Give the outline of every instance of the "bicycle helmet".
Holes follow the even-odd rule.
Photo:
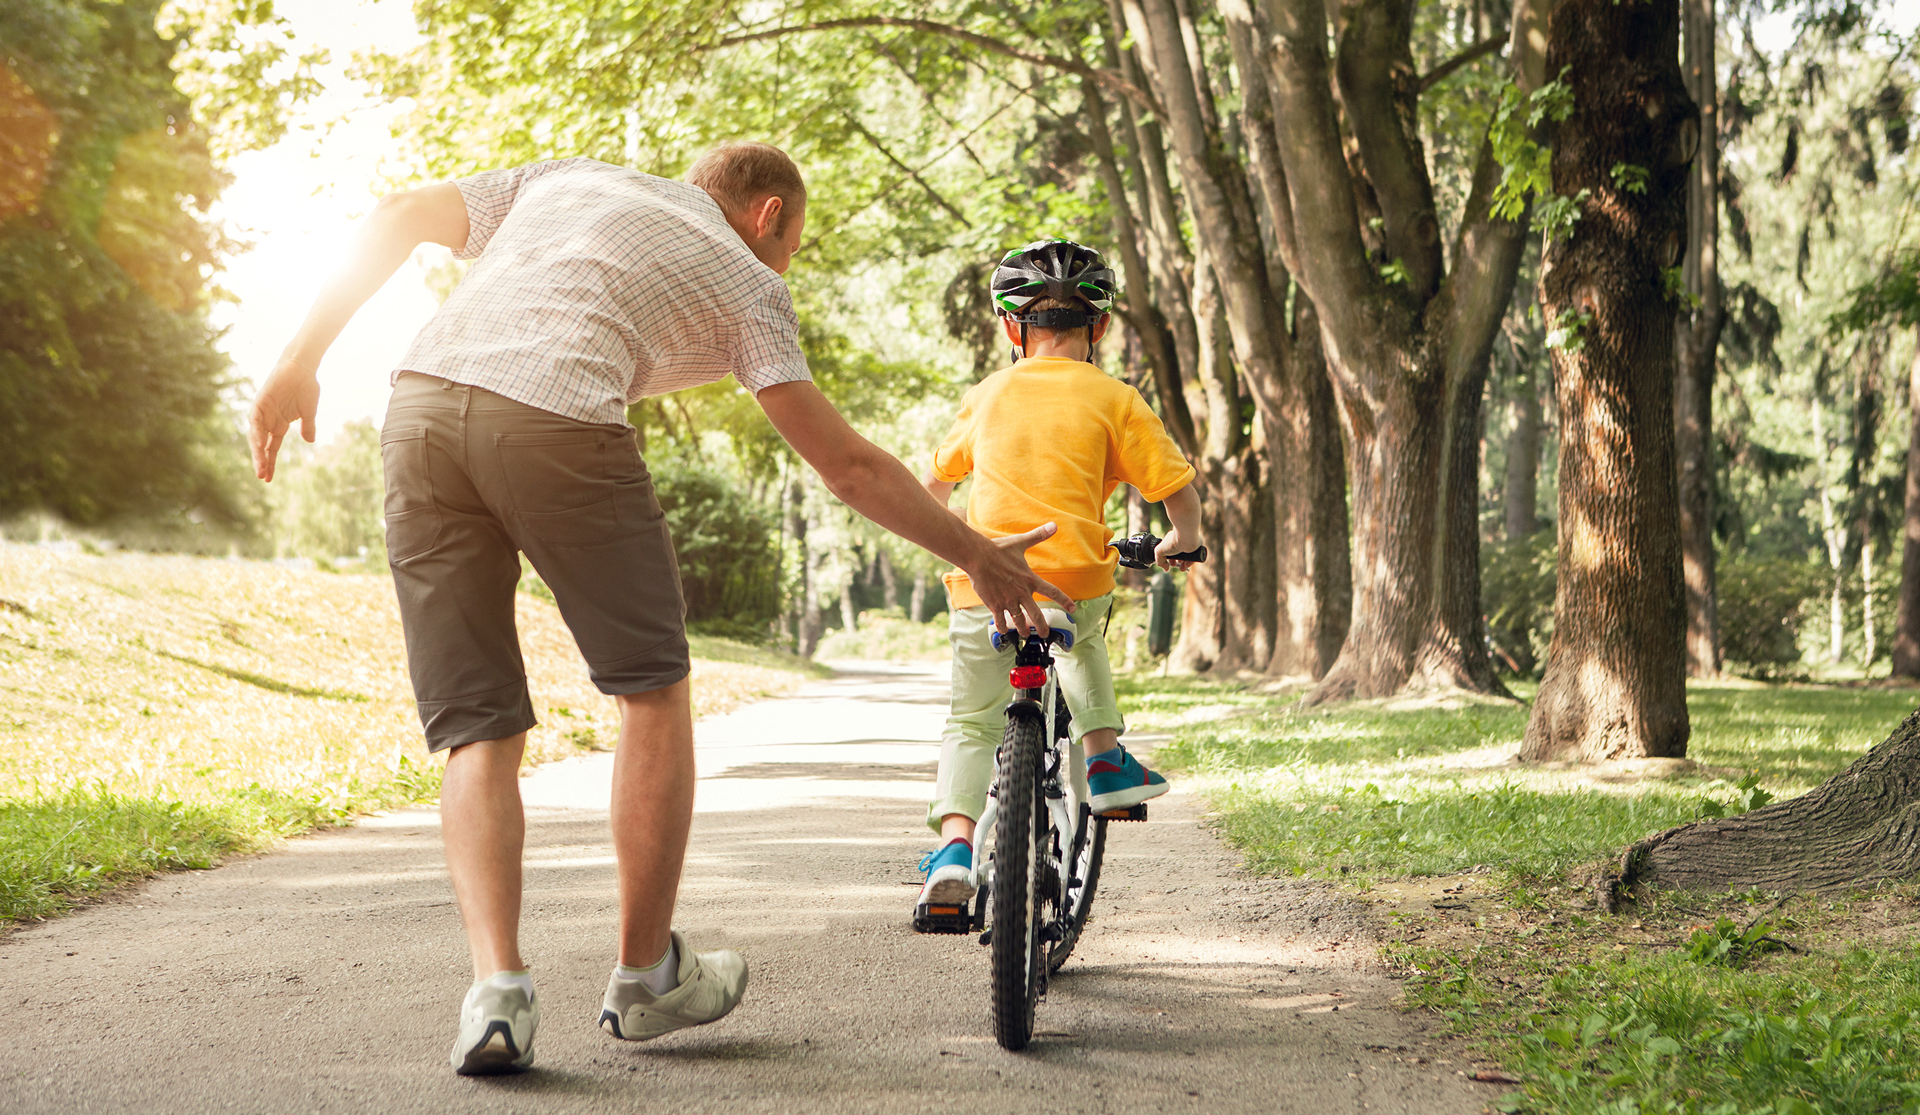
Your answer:
[[[1089,325],[1112,312],[1117,286],[1114,274],[1098,252],[1068,239],[1038,240],[1006,254],[994,272],[990,284],[991,298],[999,314],[1017,323],[1053,329],[1071,329]],[[1086,304],[1090,309],[1054,309],[1029,313],[1026,308],[1043,297]]]

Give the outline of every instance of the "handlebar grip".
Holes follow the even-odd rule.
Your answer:
[[[1169,555],[1169,560],[1176,560],[1189,561],[1197,563],[1204,563],[1208,555],[1208,548],[1203,545],[1195,549],[1184,553]]]

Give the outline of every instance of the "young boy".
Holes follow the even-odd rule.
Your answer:
[[[1027,551],[1034,572],[1075,599],[1073,650],[1055,652],[1056,671],[1072,718],[1071,737],[1084,748],[1093,811],[1129,808],[1167,791],[1165,779],[1142,766],[1117,743],[1124,724],[1115,699],[1103,634],[1115,582],[1103,507],[1118,483],[1132,483],[1148,501],[1163,502],[1173,528],[1155,552],[1162,568],[1186,568],[1190,563],[1168,558],[1199,546],[1199,499],[1191,485],[1195,472],[1136,390],[1090,364],[1092,348],[1107,331],[1116,282],[1099,254],[1069,240],[1037,241],[1008,254],[993,275],[990,291],[1018,361],[970,389],[924,483],[937,502],[945,505],[958,481],[974,476],[966,521],[991,537],[1058,523],[1058,533]],[[940,832],[945,845],[921,863],[928,877],[915,903],[964,904],[972,898],[973,835],[984,806],[1012,692],[1008,677],[1010,655],[993,650],[988,636],[995,622],[963,572],[945,574],[951,605],[952,695],[928,826]]]

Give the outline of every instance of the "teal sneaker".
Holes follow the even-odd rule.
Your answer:
[[[937,851],[923,855],[918,868],[927,873],[927,879],[916,901],[913,922],[916,932],[966,932],[969,915],[967,908],[976,891],[972,882],[973,848],[965,839],[956,838]]]
[[[1144,767],[1121,746],[1086,759],[1091,811],[1096,814],[1131,808],[1168,791],[1169,787],[1163,776]]]

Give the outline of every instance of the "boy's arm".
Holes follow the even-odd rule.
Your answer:
[[[306,318],[261,388],[249,414],[249,440],[257,477],[271,482],[281,442],[294,421],[300,421],[302,438],[313,442],[318,395],[317,370],[328,347],[362,304],[382,286],[421,243],[430,241],[460,249],[470,234],[467,206],[458,186],[449,182],[383,197],[365,222],[346,265],[323,287]]]
[[[813,466],[835,496],[883,528],[930,551],[966,572],[976,593],[991,610],[998,631],[1009,631],[1008,615],[1021,630],[1032,629],[1044,635],[1048,629],[1035,593],[1053,600],[1070,612],[1076,607],[1064,592],[1035,575],[1025,561],[1023,550],[1056,533],[1053,522],[1020,535],[988,540],[937,504],[896,458],[857,434],[811,381],[792,381],[763,388],[755,397],[778,432],[803,459]]]
[[[1163,505],[1171,525],[1170,531],[1156,549],[1155,560],[1164,569],[1189,569],[1193,562],[1172,560],[1170,555],[1191,551],[1201,544],[1200,533],[1200,501],[1193,484],[1189,484],[1166,496]]]
[[[922,485],[934,501],[965,522],[967,517],[964,512],[950,506],[951,495],[956,487],[956,483],[939,479],[936,473],[930,470],[922,481]]]

